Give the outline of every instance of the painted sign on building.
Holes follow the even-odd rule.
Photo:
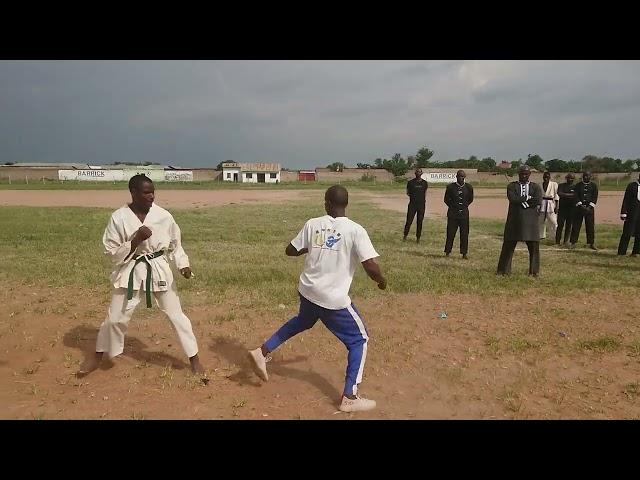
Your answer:
[[[422,178],[428,182],[439,183],[451,183],[456,181],[456,172],[426,172],[428,173],[423,173]]]
[[[59,180],[89,181],[128,181],[133,176],[137,174],[143,174],[155,182],[193,181],[193,171],[182,171],[154,169],[128,169],[124,170],[90,169],[79,169],[75,170],[58,170]]]

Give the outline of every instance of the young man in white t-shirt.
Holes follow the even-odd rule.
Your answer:
[[[337,337],[344,343],[348,350],[348,359],[344,391],[339,409],[346,412],[372,410],[377,402],[357,396],[357,386],[361,381],[367,352],[368,334],[362,318],[349,297],[349,290],[357,265],[361,264],[370,278],[375,281],[383,291],[386,287],[386,281],[374,259],[378,256],[365,229],[346,217],[345,211],[348,204],[348,193],[345,187],[334,185],[325,192],[325,208],[327,215],[309,220],[287,247],[285,253],[289,256],[308,254],[299,281],[300,307],[298,315],[289,320],[260,347],[248,353],[258,376],[267,382],[266,356],[290,338],[314,326],[318,319]]]

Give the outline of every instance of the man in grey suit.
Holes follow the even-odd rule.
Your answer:
[[[503,245],[498,264],[497,274],[504,275],[510,274],[513,254],[518,241],[526,242],[529,252],[529,276],[538,277],[540,264],[539,253],[539,239],[540,241],[537,207],[541,204],[542,192],[540,185],[529,181],[530,169],[527,165],[523,165],[518,169],[519,181],[511,182],[507,187],[507,197],[509,201],[508,213],[505,225]]]

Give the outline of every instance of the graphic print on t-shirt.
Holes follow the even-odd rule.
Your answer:
[[[319,248],[327,250],[334,250],[333,247],[340,241],[342,237],[341,233],[336,233],[336,229],[323,228],[323,229],[315,231],[314,235],[313,244],[313,248]]]

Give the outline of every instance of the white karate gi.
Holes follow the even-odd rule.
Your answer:
[[[547,230],[547,226],[549,226],[551,238],[555,240],[555,236],[557,227],[557,214],[554,212],[555,208],[555,201],[559,201],[558,190],[558,182],[549,181],[546,192],[543,192],[543,197],[552,198],[550,199],[543,199],[539,208],[539,227],[541,238],[546,238]]]
[[[110,257],[115,266],[110,278],[114,288],[112,299],[106,317],[99,330],[96,348],[96,352],[106,352],[110,359],[122,353],[124,348],[124,339],[129,321],[138,303],[146,297],[147,261],[151,267],[151,281],[149,287],[151,296],[155,298],[157,304],[170,320],[185,353],[190,358],[198,353],[198,347],[189,318],[183,313],[169,261],[173,262],[178,270],[189,266],[189,260],[181,245],[181,235],[179,227],[170,213],[154,203],[147,214],[145,221],[141,222],[134,212],[126,205],[115,211],[112,215],[103,235],[105,254]],[[136,250],[130,254],[132,237],[143,224],[153,232],[150,237],[139,244]],[[127,301],[127,289],[132,271],[132,298]],[[146,259],[136,264],[135,257],[147,255]],[[155,258],[151,258],[152,254],[162,251],[165,253]]]

